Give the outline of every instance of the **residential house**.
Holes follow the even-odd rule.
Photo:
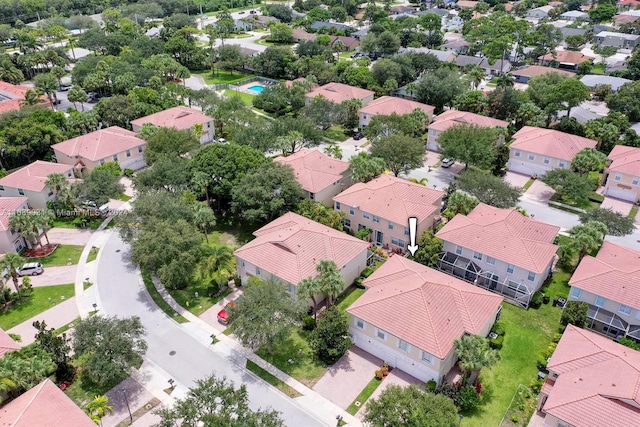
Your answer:
[[[496,76],[504,73],[508,73],[511,69],[512,65],[510,61],[506,59],[498,59],[493,61],[488,58],[483,58],[483,62],[479,66],[484,69],[487,75],[492,75]]]
[[[547,54],[538,58],[541,61],[541,65],[548,65],[553,62],[557,62],[560,69],[565,69],[575,71],[581,63],[592,61],[594,58],[583,54],[580,52],[564,50],[557,50]]]
[[[459,58],[461,54],[466,54],[469,50],[471,44],[463,39],[456,39],[443,44],[441,47],[448,51],[451,51],[457,53]]]
[[[3,425],[14,427],[29,427],[50,425],[54,426],[77,427],[95,427],[96,423],[56,385],[49,378],[45,380],[16,398],[10,401],[0,408],[0,417]]]
[[[430,122],[432,118],[435,107],[409,100],[396,97],[387,96],[383,96],[378,98],[359,110],[359,128],[364,129],[369,123],[372,118],[379,115],[390,115],[394,113],[398,115],[403,115],[411,113],[416,109],[419,109],[425,112],[428,117]]]
[[[11,253],[19,253],[30,246],[24,237],[18,232],[9,228],[9,219],[17,211],[24,214],[29,208],[27,197],[0,197],[0,254]]]
[[[587,21],[589,20],[589,16],[588,13],[576,10],[571,10],[573,11],[568,11],[561,14],[560,17],[561,19],[569,21],[576,21],[580,20]]]
[[[576,270],[568,282],[571,287],[568,300],[589,303],[588,315],[589,321],[588,327],[601,334],[614,338],[626,336],[640,342],[640,252],[629,248],[605,241],[595,257],[587,255],[581,260]]]
[[[532,18],[540,20],[545,19],[549,17],[549,13],[553,8],[552,6],[546,5],[529,10],[526,14],[527,18]]]
[[[586,40],[587,36],[587,30],[585,29],[572,28],[567,27],[559,28],[559,29],[562,35],[563,40],[566,40],[567,37],[575,35],[579,35],[585,37]]]
[[[593,91],[599,86],[604,85],[609,85],[611,88],[611,92],[616,92],[625,84],[633,82],[628,79],[618,77],[598,75],[585,75],[579,80],[584,84]]]
[[[627,10],[636,9],[640,7],[640,1],[636,0],[618,0],[620,1],[616,2],[616,6],[621,10]]]
[[[317,31],[323,28],[329,29],[333,28],[337,31],[343,31],[348,34],[355,29],[350,26],[345,24],[328,22],[322,21],[316,21],[311,24],[310,28]]]
[[[455,59],[455,63],[461,70],[468,66],[473,65],[479,66],[483,62],[484,58],[475,56],[467,55],[457,55]]]
[[[66,164],[54,163],[38,160],[0,179],[0,197],[27,197],[30,207],[36,209],[47,209],[47,201],[53,201],[55,198],[54,191],[45,185],[49,175],[55,173],[63,174],[70,181],[74,181],[73,166]]]
[[[415,12],[414,15],[416,17],[421,17],[428,14],[434,14],[440,16],[441,18],[445,18],[449,16],[451,12],[451,11],[447,9],[433,8],[431,9],[423,10]]]
[[[477,5],[479,2],[478,1],[464,0],[460,0],[455,3],[456,10],[457,9],[475,9]]]
[[[408,14],[413,14],[416,12],[416,8],[404,5],[396,5],[398,6],[394,6],[390,7],[389,12],[391,15]]]
[[[330,101],[336,104],[340,104],[345,101],[353,99],[359,99],[364,107],[365,106],[374,99],[375,92],[368,90],[340,83],[331,82],[313,89],[305,95],[306,102],[308,105],[315,96],[321,96]]]
[[[293,40],[296,44],[297,43],[301,42],[302,40],[311,41],[315,40],[317,36],[316,34],[309,33],[303,29],[295,28],[297,29],[293,29]]]
[[[441,208],[443,192],[399,178],[384,174],[366,183],[357,183],[333,198],[335,210],[345,214],[344,227],[354,233],[364,228],[371,230],[372,242],[376,245],[398,252],[404,253],[409,242],[410,232],[408,223],[409,217],[417,217],[417,237],[421,236],[424,232],[434,228]]]
[[[572,161],[578,152],[586,148],[595,148],[598,141],[555,130],[529,126],[525,126],[512,136],[513,140],[509,147],[509,156],[508,167],[510,171],[530,176],[542,176],[552,169],[569,169]]]
[[[637,203],[640,199],[640,148],[620,145],[616,145],[608,156],[609,164],[607,168],[605,168],[603,180],[604,184],[604,195],[610,197]]]
[[[261,29],[269,27],[269,25],[273,23],[277,23],[281,22],[279,19],[271,16],[260,15],[256,14],[251,14],[241,20],[249,26],[248,29]]]
[[[115,126],[99,130],[67,140],[52,146],[57,162],[68,165],[72,165],[75,169],[92,171],[94,167],[109,162],[117,162],[123,170],[128,169],[136,170],[146,166],[143,155],[147,142],[140,138],[134,132]]]
[[[10,111],[19,110],[24,102],[27,91],[35,89],[32,87],[21,85],[15,85],[4,81],[0,81],[0,114]],[[43,102],[39,105],[47,108],[51,108],[51,104],[43,95],[39,99]]]
[[[614,16],[613,19],[614,22],[618,28],[624,24],[628,24],[637,21],[640,17],[636,16],[620,14]]]
[[[13,351],[17,351],[21,349],[21,346],[10,337],[4,330],[0,328],[0,359],[2,359],[6,353]]]
[[[434,118],[434,120],[428,127],[427,149],[433,151],[439,151],[439,146],[437,142],[439,135],[446,130],[453,126],[463,124],[474,124],[483,127],[508,127],[508,122],[495,119],[473,113],[455,110],[451,109]]]
[[[458,214],[435,235],[443,241],[443,252],[438,263],[439,269],[497,293],[526,308],[532,295],[539,289],[551,273],[551,268],[556,257],[557,246],[553,242],[560,228],[556,226],[537,221],[526,216],[514,209],[500,209],[481,203],[467,215]]]
[[[341,160],[335,159],[326,155],[318,150],[302,150],[287,157],[280,156],[275,158],[274,161],[289,166],[293,169],[297,181],[305,192],[305,198],[313,199],[328,206],[333,206],[333,197],[351,185],[351,180],[349,170],[348,172],[349,163]]]
[[[206,115],[202,111],[184,106],[178,106],[130,121],[134,132],[139,133],[144,124],[149,124],[160,127],[174,128],[180,130],[188,130],[195,131],[197,127],[201,127],[202,135],[199,140],[201,144],[212,142],[215,135],[214,119]]]
[[[511,73],[514,77],[516,82],[521,83],[527,83],[533,77],[553,72],[565,75],[570,78],[575,76],[575,73],[569,71],[553,68],[536,65],[530,65],[517,70],[512,70]]]
[[[408,90],[409,85],[405,85],[391,92],[391,96],[396,97],[403,99],[409,99],[407,100],[417,101],[417,92],[413,89],[411,93]],[[413,83],[415,87],[416,82],[413,82]]]
[[[287,285],[289,292],[293,294],[298,283],[305,278],[317,276],[316,265],[322,260],[331,260],[336,263],[347,286],[350,286],[366,267],[369,243],[291,212],[289,212],[252,233],[257,237],[234,252],[237,264],[237,273],[244,285],[251,275],[266,280],[277,280]]]
[[[330,46],[334,46],[338,41],[342,42],[345,47],[345,51],[349,52],[355,50],[359,46],[360,42],[359,40],[353,37],[339,36],[331,36]]]
[[[232,31],[236,33],[240,33],[252,30],[253,28],[253,24],[245,19],[234,19],[234,26]]]
[[[437,59],[442,62],[451,62],[455,61],[456,57],[456,53],[449,51],[444,51],[433,49],[426,48],[422,47],[418,48],[414,48],[410,47],[404,48],[401,47],[398,52],[398,54],[409,53],[417,53],[430,54],[436,56]]]
[[[573,426],[585,427],[618,425],[631,426],[640,426],[640,398],[638,392],[640,385],[640,352],[631,349],[592,332],[569,324],[565,330],[552,356],[546,365],[549,373],[538,397],[538,409],[545,415],[541,425],[552,427]]]
[[[352,33],[351,32],[351,36],[359,40],[363,39],[361,38],[368,34],[369,30],[369,28],[364,28],[362,29],[361,29]]]
[[[381,359],[393,367],[399,369],[424,382],[432,380],[439,382],[453,367],[457,360],[454,341],[466,334],[487,336],[501,311],[502,297],[400,256],[393,256],[378,268],[364,283],[367,291],[348,308],[350,333],[356,346]]]
[[[158,26],[156,27],[152,27],[148,30],[145,33],[146,36],[150,38],[155,38],[160,36],[163,26]]]
[[[634,50],[640,42],[640,35],[619,33],[607,31],[602,31],[594,36],[593,43],[599,46],[612,46],[621,49],[627,49]]]

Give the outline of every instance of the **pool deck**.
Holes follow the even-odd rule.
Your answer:
[[[264,91],[264,88],[267,87],[263,84],[258,83],[260,82],[252,82],[238,87],[238,90],[247,93],[254,95],[256,95],[262,92],[262,90],[259,91],[248,89],[252,87],[258,86],[262,87]]]

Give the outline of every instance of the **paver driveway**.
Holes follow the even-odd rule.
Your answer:
[[[530,177],[525,175],[520,174],[513,172],[507,171],[504,177],[504,181],[511,185],[518,188],[522,188],[529,181]]]
[[[382,383],[373,393],[370,397],[368,401],[378,398],[383,391],[390,385],[397,385],[403,387],[413,384],[420,386],[424,384],[423,382],[396,368],[391,371],[388,376],[384,379]],[[362,419],[363,413],[363,408],[367,405],[362,405],[360,409],[356,415],[357,418]]]
[[[608,197],[605,197],[600,207],[603,208],[612,210],[626,216],[630,213],[632,206],[633,208],[633,203],[626,201],[621,200]]]
[[[375,370],[382,366],[383,361],[354,346],[340,360],[327,370],[327,371],[312,389],[342,408],[346,408],[351,404],[366,385],[374,378]]]

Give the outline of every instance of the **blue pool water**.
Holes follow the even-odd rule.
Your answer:
[[[247,90],[260,93],[261,92],[264,90],[264,86],[260,85],[255,85],[247,88]]]

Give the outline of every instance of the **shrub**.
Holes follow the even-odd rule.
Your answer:
[[[544,379],[538,378],[530,383],[530,388],[534,394],[539,394],[544,383]]]
[[[234,280],[234,283],[236,287],[238,287],[242,286],[242,283],[241,278],[236,276],[233,280]]]
[[[303,329],[306,331],[312,331],[316,326],[316,322],[313,316],[308,315],[303,317]]]
[[[126,168],[123,173],[125,175],[123,176],[129,177],[129,178],[133,176],[134,171],[132,169],[128,168]]]
[[[640,345],[635,341],[627,337],[622,337],[618,342],[619,342],[619,344],[623,345],[635,350],[640,350]]]
[[[478,406],[480,402],[480,397],[476,390],[474,386],[465,386],[460,389],[455,402],[457,407],[464,412],[473,410]]]
[[[490,347],[497,350],[501,350],[503,346],[504,337],[503,335],[499,335],[499,336],[493,339],[490,339],[489,342]]]
[[[535,309],[539,308],[542,304],[544,295],[540,291],[536,291],[533,295],[530,302],[530,307]]]
[[[354,282],[354,286],[361,288],[364,288],[363,281],[365,280],[361,277],[357,277]]]
[[[563,310],[560,321],[561,325],[565,326],[570,323],[578,327],[583,328],[587,326],[588,320],[587,311],[588,313],[588,304],[584,302],[574,301],[568,301]]]
[[[377,369],[375,372],[375,376],[378,380],[382,380],[384,378],[384,374],[382,369]]]
[[[552,298],[548,295],[544,295],[543,298],[543,304],[549,304],[549,303],[551,299]]]
[[[433,393],[435,392],[437,387],[437,383],[435,380],[431,379],[426,383],[426,387],[425,385],[427,391]]]
[[[504,324],[498,321],[499,322],[494,323],[493,328],[492,326],[491,332],[492,332],[500,336],[504,336],[506,332],[506,328],[505,328]]]
[[[374,271],[375,270],[371,267],[367,267],[362,271],[361,276],[361,277],[366,278],[370,276]]]

